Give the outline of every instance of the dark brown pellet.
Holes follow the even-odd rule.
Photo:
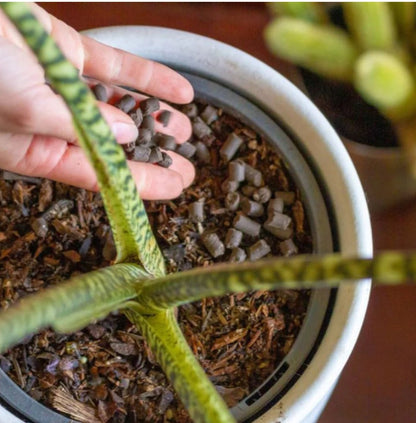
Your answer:
[[[97,100],[100,101],[107,103],[109,99],[108,96],[107,91],[104,85],[100,84],[96,84],[92,89],[94,95]]]
[[[255,191],[256,189],[257,188],[249,185],[246,185],[241,188],[242,195],[243,194],[248,197],[251,197]]]
[[[151,150],[148,161],[150,163],[157,163],[161,161],[163,159],[162,152],[159,147],[152,147]]]
[[[196,155],[199,161],[203,163],[210,163],[211,159],[211,156],[209,151],[207,147],[203,142],[199,141],[198,141],[194,144],[196,148]]]
[[[141,146],[142,146],[146,145],[150,143],[152,139],[152,133],[149,129],[143,128],[139,128],[138,131],[138,136],[136,140],[136,145]]]
[[[192,203],[191,203],[188,208],[189,212],[189,216],[192,221],[197,222],[203,222],[204,220],[204,205],[203,201],[196,201]]]
[[[263,183],[263,178],[261,172],[246,163],[245,164],[245,177],[247,181],[248,182],[256,187],[260,187]]]
[[[142,112],[139,108],[134,111],[129,113],[129,115],[132,119],[135,124],[138,128],[141,126],[143,120],[143,116]]]
[[[149,115],[152,113],[156,112],[160,108],[160,104],[158,98],[152,97],[140,102],[139,106],[143,114],[143,116]]]
[[[271,196],[271,191],[269,187],[265,186],[255,190],[253,194],[253,199],[263,204],[268,202],[270,200]]]
[[[166,168],[170,167],[172,163],[172,158],[167,153],[163,152],[162,153],[162,160],[157,164],[159,165]]]
[[[33,230],[38,237],[43,238],[47,235],[48,231],[48,224],[46,220],[42,217],[40,217],[32,221],[31,226]]]
[[[220,153],[221,158],[225,161],[230,161],[234,156],[237,152],[241,145],[242,145],[243,141],[238,135],[233,132],[227,137],[227,139],[222,146],[219,153]]]
[[[244,250],[240,248],[234,248],[231,253],[229,260],[230,262],[235,263],[239,263],[244,261],[245,259],[246,261],[247,256]]]
[[[3,179],[7,181],[21,181],[32,184],[39,185],[42,181],[40,178],[27,176],[26,175],[22,175],[15,173],[7,171],[3,171]]]
[[[133,152],[135,148],[135,142],[130,142],[132,143],[127,143],[122,145],[123,148],[126,153],[128,154]]]
[[[177,145],[176,152],[186,158],[190,158],[194,155],[196,151],[196,147],[192,144],[188,142],[186,142],[182,144]]]
[[[222,243],[217,234],[212,232],[210,233],[205,232],[201,237],[204,244],[206,248],[211,255],[211,256],[215,258],[220,256],[224,254],[225,250],[224,244]]]
[[[50,220],[56,217],[61,217],[67,213],[74,207],[74,201],[65,199],[60,199],[62,200],[59,200],[50,207],[47,211],[42,214],[42,218],[46,220]]]
[[[150,147],[142,146],[136,146],[134,151],[133,158],[134,161],[143,162],[148,162],[150,156],[151,150],[151,148]]]
[[[157,117],[158,122],[160,122],[165,128],[169,123],[170,119],[173,113],[167,110],[162,110]]]
[[[92,241],[92,237],[91,236],[87,236],[82,243],[78,251],[81,257],[84,258],[87,254],[91,246]]]
[[[278,229],[282,229],[284,230],[288,228],[292,220],[291,217],[284,214],[277,212],[272,213],[274,214],[269,214],[267,221],[264,223],[269,227],[273,227]]]
[[[241,197],[239,193],[235,192],[231,192],[227,193],[224,201],[225,207],[231,211],[236,211],[238,208],[240,204],[240,199]]]
[[[245,167],[243,162],[234,160],[236,161],[230,161],[228,168],[229,175],[229,179],[241,182],[245,180]]]
[[[271,215],[276,212],[278,213],[282,213],[284,209],[284,202],[282,198],[273,198],[275,199],[271,199],[268,204],[268,214]]]
[[[40,212],[44,212],[51,204],[53,199],[53,184],[51,180],[47,179],[43,179],[40,188],[38,205],[38,209]]]
[[[285,205],[291,205],[294,203],[295,199],[296,196],[294,192],[288,191],[290,192],[282,191],[276,191],[275,194],[275,198],[282,198],[284,202]]]
[[[196,104],[192,103],[186,105],[184,105],[181,110],[186,115],[191,119],[197,117],[198,113],[198,108]]]
[[[222,183],[221,188],[224,193],[236,192],[239,186],[239,182],[227,179]]]
[[[261,225],[243,214],[238,214],[234,219],[233,224],[234,228],[248,235],[253,236],[259,236]]]
[[[231,249],[239,246],[242,240],[243,234],[242,232],[234,228],[229,228],[226,234],[225,240],[225,244],[226,248],[231,248]]]
[[[269,253],[270,253],[271,249],[270,247],[265,240],[260,240],[248,248],[248,256],[249,260],[254,261],[259,259],[265,256]]]
[[[294,243],[292,238],[291,238],[284,241],[280,242],[279,247],[282,254],[286,257],[297,254],[298,253],[298,249],[296,245]]]
[[[114,239],[111,233],[108,233],[106,239],[103,249],[102,253],[104,258],[109,261],[114,260],[117,254],[117,253],[114,241]]]
[[[207,105],[200,115],[203,120],[209,125],[213,122],[218,119],[218,116],[217,109],[210,105]]]
[[[176,149],[177,144],[175,138],[173,136],[157,132],[154,136],[153,135],[152,141],[161,148],[172,151]]]
[[[137,143],[133,142],[131,143],[123,144],[122,147],[125,153],[126,159],[128,160],[132,160],[134,156],[134,151],[136,144]]]
[[[147,129],[151,131],[152,135],[153,136],[155,132],[155,122],[153,116],[149,115],[147,115],[143,117],[143,119],[140,130],[141,129]]]
[[[198,117],[194,118],[192,122],[192,127],[193,133],[197,138],[202,139],[206,136],[210,135],[212,132],[211,128],[198,116]]]
[[[136,105],[136,100],[131,95],[127,94],[126,94],[114,105],[121,110],[126,113],[128,113],[133,110]]]
[[[247,216],[258,217],[262,216],[264,213],[264,208],[261,204],[251,200],[246,197],[241,200],[241,206],[242,210]]]

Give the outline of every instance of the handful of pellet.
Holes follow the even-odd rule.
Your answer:
[[[114,105],[131,117],[138,129],[139,133],[137,139],[133,142],[122,145],[128,159],[134,161],[152,163],[164,167],[169,167],[172,163],[172,159],[170,155],[162,150],[177,150],[180,155],[186,143],[182,145],[178,145],[174,137],[160,132],[155,132],[155,119],[152,114],[159,111],[156,118],[165,128],[168,125],[171,117],[171,112],[167,110],[160,110],[160,101],[154,97],[141,101],[138,106],[133,96],[126,94]],[[105,102],[109,100],[106,89],[101,83],[93,87],[93,92],[97,100]],[[186,150],[184,156],[190,155],[187,149]]]

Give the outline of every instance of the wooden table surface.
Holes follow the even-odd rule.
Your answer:
[[[416,288],[408,287],[375,288],[372,292],[368,312],[359,340],[328,405],[319,421],[323,423],[397,423],[416,422],[416,324]],[[270,65],[290,79],[293,75],[291,66],[272,56],[265,47],[262,38],[262,31],[270,18],[263,3],[42,3],[44,8],[78,30],[111,25],[149,25],[169,27],[197,33],[228,43],[249,53]],[[406,249],[416,245],[416,197],[415,200],[387,212],[372,215],[372,220],[375,250],[390,249]]]

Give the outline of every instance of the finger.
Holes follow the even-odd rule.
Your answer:
[[[43,71],[33,58],[13,44],[0,37],[0,49],[2,53],[0,57],[0,68],[3,76],[0,81],[0,131],[4,132],[47,135],[54,136],[73,142],[76,137],[70,113],[62,98],[54,93],[44,82]],[[107,105],[101,104],[100,107],[105,117],[116,133],[120,142],[129,142],[137,137],[137,131],[131,118],[119,110]],[[12,77],[14,83],[9,83]]]
[[[176,72],[164,65],[140,57],[118,49],[104,45],[86,36],[82,36],[82,41],[84,48],[84,73],[95,78],[112,85],[122,85],[127,86],[157,97],[176,103],[187,103],[193,100],[193,90],[192,86],[186,79]]]
[[[192,131],[191,123],[188,117],[173,107],[163,102],[160,102],[160,110],[152,114],[155,119],[155,131],[170,135],[175,137],[178,143],[182,143],[186,141],[191,137]],[[127,94],[131,95],[139,103],[149,97],[142,94],[133,92],[119,87],[110,86],[106,86],[107,94],[111,101],[111,103],[116,103],[118,99]],[[158,117],[163,110],[171,112],[171,116],[168,124],[166,127],[158,121]],[[97,81],[92,82],[89,78],[88,81],[93,86]]]
[[[133,88],[172,102],[181,103],[187,103],[193,100],[193,88],[187,80],[176,72],[166,66],[137,56],[132,54],[100,43],[88,37],[80,35],[77,31],[58,19],[50,15],[46,11],[36,4],[29,5],[33,12],[63,51],[65,55],[81,72],[110,84],[129,86]],[[20,35],[0,11],[0,31],[16,44],[27,51],[27,48]]]
[[[93,168],[88,162],[81,148],[52,137],[37,136],[33,137],[1,134],[0,139],[0,168],[11,171],[31,176],[44,177],[68,184],[91,190],[97,190],[97,183]],[[168,169],[147,163],[129,162],[129,166],[131,170],[140,194],[145,199],[170,199],[179,195],[185,187],[193,181],[194,171],[192,163],[172,153],[173,162],[172,167]]]
[[[187,103],[193,100],[193,88],[187,80],[176,72],[166,66],[137,56],[132,54],[100,43],[88,37],[80,35],[77,31],[58,19],[50,15],[43,9],[35,4],[31,4],[32,11],[61,48],[68,59],[83,73],[98,79],[109,84],[128,86],[169,101],[179,103]],[[12,39],[21,46],[25,45],[14,29],[10,29],[10,25],[2,19],[0,23],[1,27],[5,28]]]

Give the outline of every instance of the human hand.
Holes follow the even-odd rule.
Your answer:
[[[97,190],[95,173],[77,142],[71,116],[61,97],[57,96],[45,82],[43,70],[18,33],[2,12],[0,14],[0,168],[25,175],[44,177],[88,189]],[[31,4],[33,12],[56,41],[66,56],[83,74],[100,81],[108,87],[110,96],[122,96],[124,90],[114,87],[118,85],[128,86],[146,94],[177,103],[189,103],[193,97],[193,90],[189,82],[172,70],[162,65],[107,46],[80,34],[36,5]],[[175,197],[193,181],[194,169],[191,163],[179,155],[169,152],[174,162],[168,169],[146,163],[128,162],[139,191],[144,199],[166,199]],[[100,110],[112,128],[119,143],[133,142],[137,136],[137,129],[130,117],[115,107],[104,103],[99,103]],[[178,142],[185,142],[191,134],[191,126],[187,117],[163,103],[160,108],[173,111],[172,116],[166,128],[156,122],[156,130],[174,136]],[[131,94],[139,101],[146,97],[139,94]]]

